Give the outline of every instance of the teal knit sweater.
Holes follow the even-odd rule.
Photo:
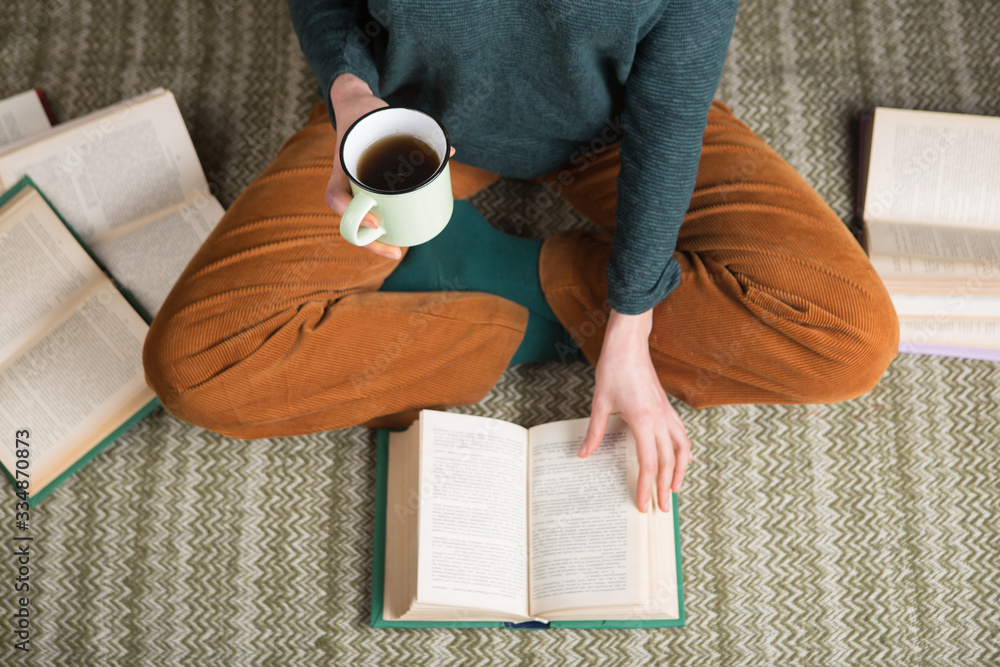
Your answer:
[[[531,178],[570,163],[572,169],[586,169],[585,153],[611,139],[621,139],[615,238],[607,272],[610,306],[627,315],[650,310],[680,283],[680,269],[671,255],[693,190],[707,111],[717,87],[735,19],[737,0],[368,0],[289,0],[292,22],[332,118],[329,91],[334,78],[347,71],[365,80],[375,95],[394,105],[421,109],[442,121],[463,162],[511,177]]]

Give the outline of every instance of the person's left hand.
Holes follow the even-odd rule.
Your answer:
[[[653,367],[648,342],[652,324],[652,310],[639,315],[624,315],[612,310],[596,371],[596,381],[589,427],[578,454],[582,459],[596,451],[603,438],[609,416],[618,412],[632,430],[635,438],[640,471],[637,488],[637,501],[640,511],[647,511],[654,477],[660,509],[669,512],[672,491],[680,492],[686,470],[691,460],[691,444],[680,418],[667,397]]]

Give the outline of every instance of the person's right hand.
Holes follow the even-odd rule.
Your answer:
[[[338,215],[343,215],[352,199],[352,195],[349,182],[340,162],[340,148],[342,135],[357,119],[369,112],[389,104],[373,95],[369,86],[360,78],[350,73],[343,73],[336,78],[331,87],[331,98],[337,130],[333,169],[327,188],[325,199],[328,206]],[[376,240],[362,247],[375,254],[392,259],[399,259],[403,256],[400,248]],[[368,227],[378,228],[377,220],[373,214],[369,212],[364,217],[361,224]]]

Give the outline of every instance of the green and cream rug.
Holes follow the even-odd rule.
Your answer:
[[[373,511],[373,432],[362,428],[246,444],[189,426],[160,411],[140,423],[32,512],[31,653],[13,650],[14,557],[0,567],[0,664],[61,665],[378,665],[513,664],[706,665],[1000,665],[1000,364],[901,355],[872,394],[840,405],[681,409],[698,455],[680,502],[689,626],[676,630],[541,631],[467,630],[376,631],[367,627]],[[174,91],[210,180],[227,205],[268,162],[316,101],[314,81],[300,53],[284,3],[273,0],[5,0],[0,17],[0,98],[38,85],[48,93],[58,119],[69,119],[159,85]],[[718,95],[804,174],[848,224],[854,224],[855,116],[875,104],[1000,115],[999,0],[744,0]],[[482,403],[461,410],[530,424],[588,414],[593,370],[580,363],[514,366]],[[531,184],[503,181],[473,199],[491,221],[504,228],[540,192]],[[585,223],[558,201],[537,217],[536,234]],[[0,490],[0,523],[8,555],[14,530],[13,491],[5,485]]]

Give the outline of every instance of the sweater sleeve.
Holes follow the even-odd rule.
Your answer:
[[[366,82],[374,94],[378,96],[378,74],[370,47],[373,37],[385,28],[366,13],[363,0],[288,0],[291,20],[302,50],[311,69],[319,83],[319,93],[326,105],[331,122],[335,125],[334,113],[330,97],[330,88],[336,77],[343,73],[352,73]]]
[[[622,117],[623,133],[613,249],[607,272],[609,305],[624,314],[642,314],[657,304],[680,284],[680,268],[672,254],[693,191],[708,110],[716,90],[735,21],[737,0],[672,0],[654,26],[640,39],[626,85]]]

